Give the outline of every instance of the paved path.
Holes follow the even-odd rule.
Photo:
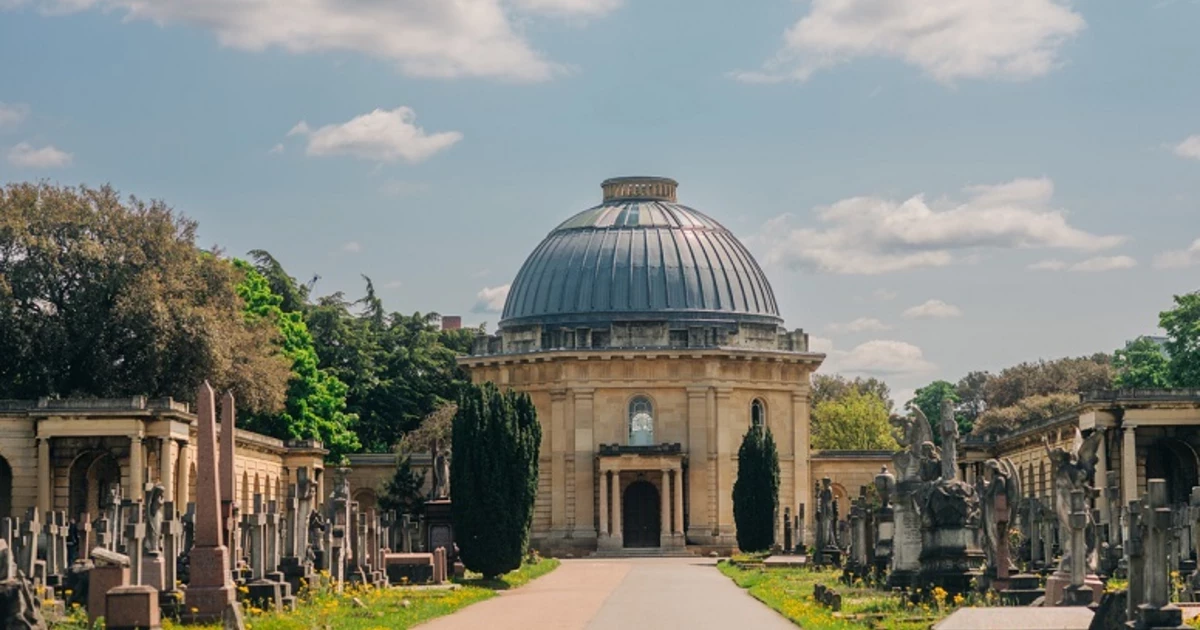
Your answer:
[[[609,630],[626,630],[630,628],[679,629],[706,629],[753,628],[757,630],[795,630],[796,626],[752,598],[717,571],[712,560],[700,558],[638,558],[634,559],[566,560],[553,572],[523,587],[421,626],[422,630]]]

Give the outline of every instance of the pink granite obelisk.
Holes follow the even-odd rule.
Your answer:
[[[214,391],[206,381],[199,389],[197,396],[198,431],[194,539],[194,544],[190,557],[190,578],[185,597],[189,620],[208,622],[221,619],[226,610],[235,602],[235,593],[228,562],[228,550],[222,543],[222,531]],[[233,412],[232,394],[226,396],[229,413]]]

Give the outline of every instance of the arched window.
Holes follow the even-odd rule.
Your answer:
[[[763,426],[765,422],[765,406],[760,398],[752,401],[751,410],[751,426]]]
[[[653,407],[651,401],[642,395],[631,399],[629,406],[629,446],[648,446],[654,444],[654,428]]]

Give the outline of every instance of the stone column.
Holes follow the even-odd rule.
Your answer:
[[[566,499],[567,495],[566,486],[566,442],[565,413],[566,389],[555,389],[550,392],[551,405],[550,422],[542,424],[548,429],[542,441],[549,446],[551,464],[549,478],[551,489],[551,512],[550,535],[554,537],[563,537],[567,536]]]
[[[1100,439],[1097,451],[1098,460],[1095,467],[1095,473],[1092,482],[1093,487],[1097,489],[1102,489],[1106,487],[1107,479],[1107,434]],[[1095,501],[1096,507],[1100,515],[1100,523],[1108,523],[1108,500],[1104,492],[1102,491],[1097,493]]]
[[[1127,504],[1138,499],[1138,489],[1136,449],[1136,425],[1123,424],[1123,441],[1121,453],[1122,476],[1121,481],[1123,493],[1123,501]]]
[[[813,483],[810,472],[810,443],[809,392],[805,390],[792,393],[792,418],[794,437],[793,441],[794,457],[793,465],[794,469],[794,503],[805,503],[807,494]],[[813,510],[809,510],[805,517],[800,520],[799,528],[804,529],[808,528],[805,518],[811,518]]]
[[[235,600],[227,551],[223,545],[215,411],[214,393],[206,381],[197,393],[197,420],[199,425],[197,451],[198,459],[198,470],[194,533],[194,545],[191,551],[190,581],[185,596],[185,605],[191,621],[208,622],[219,620]],[[232,418],[233,406],[232,397],[228,396],[228,409]]]
[[[575,407],[574,412],[574,460],[575,506],[573,538],[586,540],[595,535],[594,503],[595,483],[593,471],[595,452],[593,431],[594,413],[594,389],[574,390]]]
[[[166,437],[160,437],[159,442],[159,477],[164,490],[164,502],[174,502],[175,493],[174,474],[174,462],[176,446],[173,439]]]
[[[612,495],[613,499],[612,514],[612,531],[611,536],[615,541],[615,546],[619,547],[623,546],[622,511],[623,507],[622,502],[622,493],[620,477],[620,468],[613,469],[612,482]]]
[[[38,468],[37,485],[37,505],[40,513],[49,513],[52,504],[53,484],[52,485],[50,437],[38,437],[37,442],[37,464]]]
[[[708,508],[708,490],[709,486],[708,457],[710,446],[708,438],[707,387],[688,387],[687,392],[687,452],[692,459],[689,469],[689,498],[690,516],[689,525],[692,537],[696,540],[706,540],[712,533],[715,523],[711,523]]]
[[[717,505],[718,511],[716,523],[719,534],[718,544],[736,544],[734,537],[735,527],[733,519],[732,489],[735,478],[736,436],[735,415],[731,402],[732,389],[723,387],[716,390],[716,424],[717,446],[716,450],[717,464]]]
[[[683,482],[683,470],[681,464],[675,468],[674,507],[674,533],[680,536],[684,535],[683,522],[683,493],[684,489]]]
[[[130,488],[129,496],[131,500],[137,500],[143,498],[145,481],[144,474],[144,469],[145,463],[143,437],[139,434],[130,435],[129,475],[130,483]]]
[[[1146,562],[1145,575],[1146,603],[1153,608],[1161,608],[1169,604],[1170,586],[1169,574],[1172,568],[1167,561],[1167,547],[1171,514],[1171,508],[1167,500],[1166,481],[1161,479],[1148,480],[1149,511],[1147,515],[1150,522],[1149,534],[1149,547],[1145,555],[1150,559]]]
[[[186,512],[187,506],[191,499],[190,494],[190,449],[187,441],[177,445],[178,453],[178,464],[179,474],[176,480],[175,502],[180,513]]]
[[[599,523],[598,534],[601,538],[609,535],[608,526],[608,471],[601,468],[599,480]]]
[[[671,506],[672,504],[670,496],[670,470],[664,467],[661,471],[660,514],[660,545],[664,547],[668,546],[670,542],[671,524]]]

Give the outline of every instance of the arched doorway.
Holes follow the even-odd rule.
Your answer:
[[[12,470],[6,459],[0,456],[0,518],[14,516],[11,512],[12,506],[12,480],[13,482]]]
[[[628,486],[623,493],[622,533],[624,546],[636,548],[660,547],[660,515],[659,494],[654,485],[646,481],[635,481]]]
[[[1168,500],[1170,504],[1181,504],[1189,502],[1191,489],[1198,484],[1198,466],[1196,453],[1186,442],[1172,438],[1163,438],[1156,441],[1146,462],[1146,479],[1164,479],[1167,483]]]
[[[106,451],[92,451],[79,455],[72,464],[69,473],[69,516],[74,519],[85,513],[92,519],[98,518],[102,508],[108,501],[108,496],[112,488],[119,487],[121,480],[120,466],[115,457]]]

